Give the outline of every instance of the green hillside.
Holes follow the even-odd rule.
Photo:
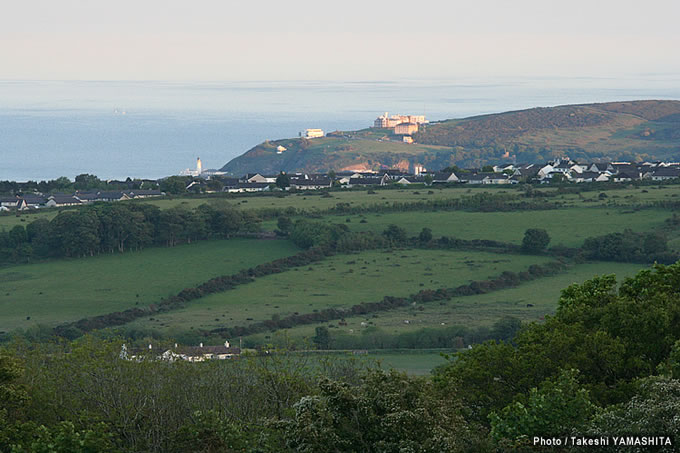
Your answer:
[[[400,143],[399,138],[386,129],[368,129],[351,132],[336,132],[327,137],[315,139],[287,139],[262,143],[226,164],[222,170],[237,175],[249,172],[276,173],[280,171],[321,172],[331,170],[365,170],[386,167],[406,169],[414,164],[421,164],[436,170],[454,164],[461,166],[478,166],[515,160],[519,162],[542,162],[564,155],[583,161],[602,160],[680,160],[680,101],[663,101],[651,100],[538,108],[436,122],[425,126],[414,136],[415,144]],[[288,149],[279,154],[276,149],[280,145]]]

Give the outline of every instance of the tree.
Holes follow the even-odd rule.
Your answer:
[[[276,181],[276,187],[283,190],[286,188],[290,186],[290,178],[286,173],[282,172],[277,176]]]
[[[390,224],[382,233],[385,237],[391,241],[396,243],[400,243],[405,241],[407,237],[406,231],[402,228],[394,224]]]
[[[550,241],[550,238],[546,230],[542,229],[529,229],[526,230],[522,244],[522,250],[529,253],[537,253],[542,251],[546,248]]]
[[[221,180],[214,178],[207,181],[207,189],[212,192],[221,192],[224,186],[224,184]]]
[[[505,316],[493,324],[491,334],[493,339],[509,341],[512,340],[515,336],[521,329],[521,319],[511,316]]]
[[[18,426],[17,429],[22,435],[31,440],[13,442],[12,453],[100,453],[116,451],[112,441],[112,436],[105,423],[99,423],[93,426],[94,429],[76,430],[75,425],[69,421],[63,421],[53,428],[49,428],[43,425],[37,426],[29,423]]]
[[[60,177],[55,180],[49,182],[50,186],[54,189],[62,191],[66,190],[70,190],[73,186],[71,181],[66,177],[62,176],[63,177]]]
[[[680,413],[680,381],[663,377],[651,377],[642,381],[640,389],[636,395],[623,405],[610,407],[595,417],[589,429],[584,434],[595,437],[617,434],[624,434],[630,436],[640,436],[661,435],[673,438],[677,440],[680,435],[680,423],[678,419],[678,413]],[[665,452],[676,452],[678,447],[665,445],[654,449],[654,451]],[[633,451],[631,447],[621,447],[618,451]]]
[[[33,248],[34,254],[38,256],[45,257],[49,255],[50,251],[50,221],[44,218],[40,218],[26,225],[27,238]]]
[[[424,181],[426,185],[431,185],[433,181],[433,176],[430,174],[426,174],[424,178]]]
[[[177,176],[170,176],[170,177],[163,179],[160,184],[160,190],[167,193],[172,194],[179,194],[186,193],[186,188],[188,184],[189,178],[185,177]]]
[[[567,180],[566,176],[560,173],[554,173],[551,179],[552,184],[553,183],[562,183],[566,181]]]
[[[204,412],[198,411],[194,412],[188,423],[180,428],[174,436],[173,443],[176,451],[188,451],[209,453],[247,451],[253,451],[252,447],[256,444],[257,432],[243,430],[242,426],[221,416],[215,411],[211,410]]]
[[[15,225],[9,232],[9,241],[11,247],[15,247],[27,241],[27,233],[25,228],[21,225]]]
[[[289,232],[292,226],[292,222],[290,218],[286,216],[279,216],[277,220],[277,226],[279,230],[285,233]]]
[[[533,436],[542,436],[546,437],[566,435],[585,426],[595,412],[596,407],[590,400],[588,391],[582,388],[578,381],[578,370],[564,370],[554,379],[549,379],[543,382],[538,388],[534,387],[530,390],[527,398],[513,403],[507,406],[499,413],[493,413],[489,416],[491,423],[491,435],[496,442],[500,442],[506,446],[516,446],[523,443],[530,446],[529,439]]]
[[[467,443],[473,440],[466,423],[460,414],[460,404],[455,398],[455,393],[439,391],[426,379],[414,378],[395,372],[372,371],[362,378],[360,385],[354,386],[325,378],[320,382],[318,395],[302,397],[294,406],[295,413],[292,419],[282,422],[287,446],[295,451],[326,453],[345,451],[373,453],[402,452],[426,453],[463,451]],[[468,451],[475,451],[474,447]]]
[[[88,255],[93,255],[99,251],[100,247],[100,236],[99,234],[100,222],[96,213],[92,210],[81,210],[77,211],[61,211],[51,222],[51,227],[56,244],[55,251],[58,255],[70,257],[80,257]]]
[[[74,186],[75,190],[84,190],[100,188],[103,185],[101,180],[97,176],[89,174],[81,174],[76,176]]]
[[[433,237],[431,228],[424,227],[421,231],[419,235],[419,241],[422,243],[427,243],[431,241]]]
[[[311,340],[317,345],[318,349],[329,349],[331,337],[328,328],[323,326],[319,326],[321,327],[316,327],[315,331],[315,335]]]
[[[483,166],[481,170],[486,173],[490,173],[494,172],[494,170],[493,166],[489,165],[485,165],[487,166]]]

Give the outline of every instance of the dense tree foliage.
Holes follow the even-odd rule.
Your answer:
[[[537,253],[545,250],[550,242],[550,238],[546,230],[542,229],[528,229],[525,233],[522,243],[522,250],[529,253]]]
[[[525,397],[507,406],[498,413],[490,413],[491,435],[495,441],[508,447],[515,447],[525,444],[530,445],[529,439],[534,436],[542,436],[547,438],[573,431],[583,431],[591,417],[596,413],[596,407],[591,401],[587,390],[583,389],[578,380],[578,373],[574,370],[564,370],[557,377],[542,382],[538,388],[532,388]]]
[[[630,230],[618,233],[612,233],[597,237],[587,238],[584,243],[583,248],[588,258],[592,259],[610,261],[633,262],[646,263],[657,262],[668,264],[675,262],[678,258],[677,254],[669,251],[666,238],[658,233],[637,233]]]
[[[277,176],[275,184],[277,188],[284,189],[290,187],[290,176],[285,173],[282,172]]]
[[[63,176],[53,180],[20,182],[12,181],[0,181],[0,194],[23,194],[39,192],[45,194],[60,192],[72,192],[76,190],[82,191],[97,190],[123,190],[138,189],[142,188],[147,189],[158,189],[157,183],[153,181],[127,178],[125,181],[102,181],[96,175],[86,174],[81,174],[76,176],[74,182],[68,178]]]
[[[490,413],[502,414],[491,418],[498,427],[497,432],[509,433],[512,429],[519,436],[527,433],[517,424],[530,414],[531,406],[526,406],[526,398],[532,397],[539,402],[541,389],[559,382],[562,370],[579,370],[578,385],[574,381],[570,391],[574,398],[579,397],[581,408],[587,408],[586,399],[601,407],[626,402],[635,395],[639,379],[662,372],[671,375],[677,359],[676,344],[680,337],[680,263],[669,266],[658,265],[624,281],[618,290],[614,276],[597,277],[580,285],[572,285],[563,291],[556,315],[539,324],[531,324],[522,329],[515,339],[516,347],[506,343],[488,342],[460,355],[459,359],[442,371],[438,378],[445,382],[452,380],[461,383],[461,394],[470,418],[484,423]],[[568,407],[576,411],[576,401]]]
[[[389,453],[405,451],[417,453],[462,451],[473,442],[467,424],[461,415],[460,404],[453,393],[436,389],[428,380],[411,378],[395,372],[387,373],[375,371],[366,375],[358,387],[324,378],[319,384],[319,394],[303,398],[294,405],[295,415],[283,424],[287,445],[296,451],[321,453],[344,452]]]
[[[18,262],[53,257],[78,257],[140,249],[154,245],[172,246],[208,238],[227,238],[239,232],[258,230],[259,219],[248,211],[240,211],[227,202],[202,205],[192,210],[182,207],[178,207],[162,210],[150,204],[120,203],[98,204],[78,209],[62,211],[50,221],[38,219],[25,226],[18,225],[7,231],[0,231],[0,262]]]

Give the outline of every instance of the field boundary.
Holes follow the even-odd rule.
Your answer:
[[[245,336],[270,331],[295,327],[301,325],[313,324],[335,320],[340,320],[350,316],[362,315],[404,307],[414,303],[426,303],[453,299],[459,297],[482,294],[518,286],[522,283],[554,275],[565,270],[567,266],[566,262],[559,260],[540,265],[535,264],[518,273],[507,271],[492,279],[476,281],[453,288],[425,289],[406,297],[384,296],[381,302],[363,302],[347,308],[329,308],[316,312],[304,314],[294,314],[278,320],[267,320],[254,323],[248,326],[239,326],[219,328],[203,332],[206,336],[218,334],[230,337]]]

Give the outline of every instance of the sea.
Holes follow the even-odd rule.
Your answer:
[[[680,74],[634,74],[611,77],[464,77],[453,79],[400,79],[380,81],[245,81],[223,82],[105,81],[0,81],[0,180],[28,181],[53,179],[62,176],[72,178],[81,173],[95,174],[102,179],[158,178],[176,174],[194,166],[199,156],[204,168],[219,169],[229,161],[265,140],[295,137],[306,128],[320,128],[325,131],[362,129],[370,126],[379,114],[424,114],[431,121],[529,108],[569,104],[647,99],[680,99]]]

